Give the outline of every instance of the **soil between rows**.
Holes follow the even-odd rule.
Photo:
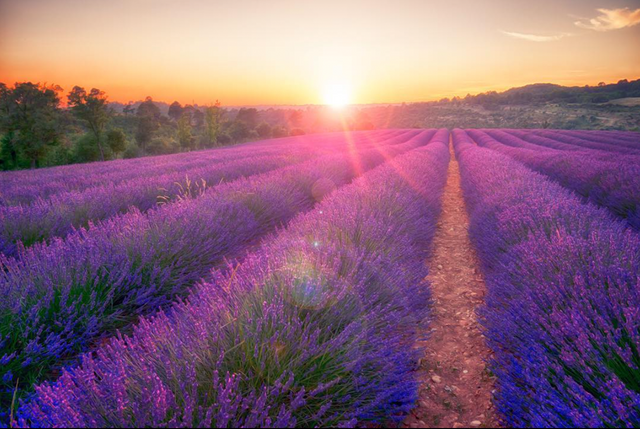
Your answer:
[[[494,427],[498,425],[491,399],[495,381],[487,367],[491,353],[486,344],[476,317],[476,308],[484,303],[485,283],[480,271],[478,260],[468,234],[469,221],[460,186],[459,165],[452,152],[443,199],[442,213],[437,226],[432,255],[428,263],[430,271],[428,278],[431,285],[433,299],[432,320],[427,326],[426,339],[415,346],[424,347],[425,353],[421,360],[418,377],[421,382],[418,405],[404,422],[404,427]]]

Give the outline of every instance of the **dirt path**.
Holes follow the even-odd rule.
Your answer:
[[[418,406],[404,422],[404,427],[495,427],[496,423],[491,402],[493,380],[485,365],[490,354],[476,321],[475,310],[483,302],[485,287],[476,256],[468,235],[469,222],[460,187],[459,165],[452,155],[443,200],[443,209],[434,240],[434,252],[429,262],[431,282],[434,302],[433,319],[429,326],[430,332],[428,339],[419,345],[425,347],[425,356],[421,359],[419,376],[422,381]]]

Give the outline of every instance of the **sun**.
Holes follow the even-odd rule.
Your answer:
[[[333,83],[325,85],[323,92],[323,98],[325,104],[335,108],[342,108],[351,103],[351,90],[348,84],[342,83]]]

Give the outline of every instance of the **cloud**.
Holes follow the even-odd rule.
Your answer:
[[[582,19],[575,22],[576,26],[583,28],[602,32],[630,27],[640,23],[640,8],[635,10],[631,10],[628,8],[612,9],[596,9],[601,14],[595,18],[589,19]]]
[[[546,36],[520,33],[516,32],[511,32],[500,30],[500,32],[511,37],[530,41],[535,42],[550,42],[559,40],[565,37],[572,36],[568,33],[563,33],[555,35]]]

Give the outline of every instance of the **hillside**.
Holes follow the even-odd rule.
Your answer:
[[[492,91],[464,97],[447,98],[437,101],[414,103],[353,105],[339,115],[324,106],[317,105],[295,106],[256,106],[252,108],[231,106],[224,107],[226,119],[232,120],[244,111],[256,109],[254,123],[265,122],[272,126],[281,126],[290,130],[294,128],[309,133],[313,133],[340,130],[346,122],[350,128],[359,129],[402,127],[533,128],[616,130],[634,131],[640,129],[640,106],[635,100],[640,98],[640,80],[625,80],[611,84],[600,83],[596,86],[569,87],[550,83],[537,83],[509,89],[503,92]],[[170,104],[166,102],[154,102],[166,116]],[[115,111],[122,112],[125,106],[120,103],[111,103]],[[135,109],[141,102],[134,102],[129,105]],[[195,104],[195,109],[203,109]]]

